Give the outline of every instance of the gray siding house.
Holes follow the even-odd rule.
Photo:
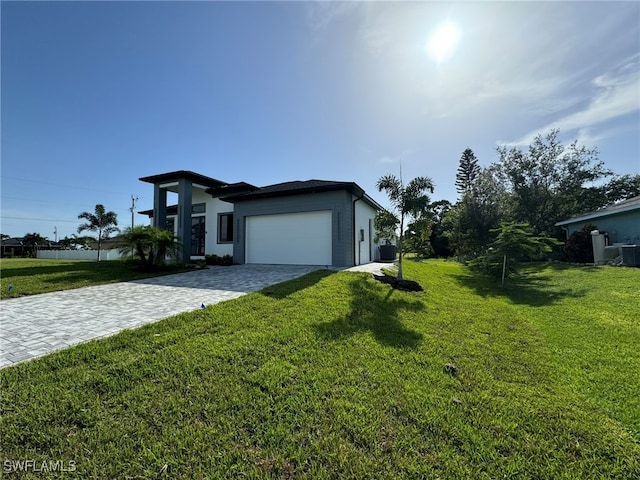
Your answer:
[[[573,233],[582,229],[582,227],[588,224],[594,225],[602,232],[607,232],[610,244],[636,244],[640,245],[640,196],[638,196],[577,217],[571,218],[555,224],[565,229],[567,233],[567,238]]]
[[[374,243],[375,233],[373,220],[380,207],[357,183],[320,180],[295,181],[259,187],[244,182],[228,183],[188,171],[176,171],[142,178],[140,180],[154,185],[154,209],[139,213],[149,215],[154,226],[171,229],[183,243],[183,261],[204,258],[205,254],[232,255],[235,263],[280,264],[295,264],[346,267],[372,262],[378,258],[378,245]],[[167,205],[168,193],[177,195],[177,204]]]

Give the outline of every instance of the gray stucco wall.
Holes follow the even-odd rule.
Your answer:
[[[576,231],[581,230],[584,225],[589,224],[596,226],[598,230],[608,232],[610,243],[640,244],[640,211],[632,211],[593,219],[574,223],[567,225],[569,235]]]
[[[234,206],[234,219],[235,225],[233,253],[234,263],[245,264],[246,240],[245,229],[247,216],[306,212],[309,211],[332,210],[332,256],[333,266],[340,267],[353,266],[353,223],[351,194],[346,191],[339,191],[294,195],[271,198],[267,198],[236,202]]]

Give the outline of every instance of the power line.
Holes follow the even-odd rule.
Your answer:
[[[30,198],[31,199],[9,196],[1,196],[0,194],[0,199],[5,200],[17,200],[23,202],[38,203],[55,204],[56,208],[61,209],[58,207],[64,207],[67,209],[87,210],[88,206],[87,202],[81,203],[76,203],[58,202],[57,200],[53,203],[51,199],[46,200],[42,200]],[[114,207],[111,205],[105,205],[105,207],[111,210],[116,210],[123,211],[127,210],[130,211],[130,207],[126,207],[122,205],[119,205]]]
[[[69,220],[53,219],[48,219],[30,218],[22,217],[4,216],[0,216],[0,220],[8,219],[19,220],[39,221],[54,222],[75,223],[79,223],[79,220],[75,220],[73,221]]]
[[[25,198],[9,196],[1,195],[0,196],[1,199],[9,199],[16,200],[33,202],[42,203],[51,203],[51,200],[39,200],[31,198]]]
[[[51,204],[53,203],[51,199],[46,199],[26,198],[10,196],[0,195],[0,199],[5,200],[17,200],[22,202],[41,203]],[[80,203],[80,202],[75,203],[62,202],[58,202],[56,199],[55,204],[57,206],[64,206],[76,208],[80,209],[82,208],[86,208],[87,202]],[[119,209],[123,210],[129,207],[120,206]]]
[[[35,180],[18,177],[8,176],[4,175],[0,177],[0,179],[5,179],[21,181],[40,184],[49,185],[58,187],[63,188],[67,188],[92,191],[103,193],[108,193],[120,195],[126,195],[126,193],[107,190],[103,190],[90,187],[86,187],[66,185],[61,184],[57,183],[38,180]]]

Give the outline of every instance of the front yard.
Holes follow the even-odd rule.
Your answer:
[[[0,285],[0,299],[11,298],[103,284],[133,280],[190,270],[190,267],[170,266],[155,272],[140,272],[136,265],[126,260],[94,261],[72,260],[51,260],[28,258],[1,258],[0,263],[1,274]]]
[[[405,262],[405,277],[419,281],[426,290],[420,293],[398,292],[364,274],[322,271],[241,298],[76,347],[0,371],[2,463],[23,460],[73,462],[76,476],[87,478],[531,478],[640,478],[640,269],[537,265],[504,290],[453,262],[431,261],[423,263]],[[27,475],[5,471],[8,478]]]

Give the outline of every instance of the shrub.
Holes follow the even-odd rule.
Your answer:
[[[493,277],[502,277],[502,285],[504,286],[505,280],[516,273],[519,262],[525,260],[529,261],[542,259],[553,250],[551,246],[561,243],[552,238],[534,235],[532,227],[528,223],[502,222],[500,228],[491,231],[497,233],[497,239],[492,243],[487,255],[480,256],[469,263],[470,268],[481,271],[486,274]]]
[[[233,264],[233,257],[230,255],[219,256],[214,254],[206,254],[205,257],[205,261],[207,265],[229,266]]]
[[[590,232],[597,229],[597,227],[586,223],[580,231],[573,232],[565,244],[564,251],[569,262],[580,263],[594,263],[592,241]]]
[[[176,259],[182,246],[172,232],[152,226],[137,226],[132,228],[128,228],[122,237],[125,244],[119,251],[123,254],[129,254],[133,252],[139,259],[140,264],[143,270],[154,270],[165,264],[165,260],[171,260]]]

